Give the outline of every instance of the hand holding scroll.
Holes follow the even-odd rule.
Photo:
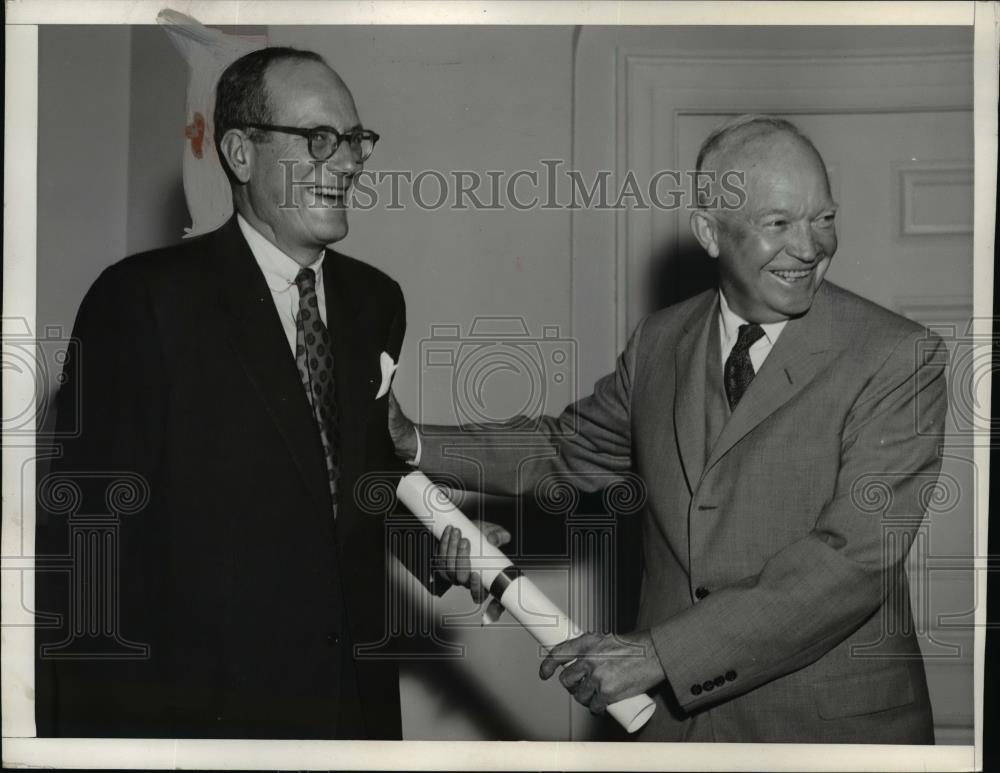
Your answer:
[[[646,692],[666,678],[648,630],[615,636],[587,633],[559,644],[552,648],[541,664],[539,674],[542,679],[549,679],[561,665],[566,665],[559,676],[561,683],[574,697],[577,702],[587,707],[595,714],[603,713],[609,704]]]
[[[489,595],[489,589],[484,586],[479,572],[473,571],[471,567],[471,544],[469,539],[464,537],[458,527],[446,526],[437,547],[437,559],[438,571],[448,582],[469,588],[471,596],[476,603],[482,603]],[[479,528],[490,544],[495,547],[500,547],[510,542],[511,534],[502,526],[486,521],[479,521]]]
[[[540,667],[539,674],[543,680],[549,679],[561,665],[565,665],[558,679],[577,701],[595,714],[603,713],[609,704],[645,692],[666,679],[649,632],[643,631],[616,636],[587,633],[565,641],[552,648]],[[483,586],[479,573],[471,570],[470,543],[456,526],[446,526],[438,547],[439,571],[449,582],[469,588],[472,598],[479,604],[489,596],[489,590]],[[501,526],[481,520],[479,527],[491,545],[499,546],[509,542],[511,534]]]
[[[581,632],[573,621],[527,577],[515,567],[509,557],[492,544],[490,539],[451,502],[448,496],[417,470],[402,478],[397,488],[399,500],[442,542],[447,528],[459,534],[448,533],[446,568],[455,580],[466,579],[471,585],[474,567],[479,575],[480,591],[485,586],[506,611],[549,652],[560,645],[578,638]],[[630,733],[638,732],[655,712],[655,702],[647,694],[636,694],[607,705],[607,712]],[[633,655],[651,652],[652,642],[645,651],[640,645],[626,646],[627,654]],[[468,535],[468,542],[463,544],[462,531]]]

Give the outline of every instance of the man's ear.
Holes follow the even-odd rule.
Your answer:
[[[227,164],[230,170],[241,184],[249,181],[254,151],[251,143],[243,131],[236,129],[230,129],[223,137],[220,143],[220,147],[223,158],[223,163]]]
[[[703,248],[711,258],[718,258],[719,254],[718,232],[719,228],[718,220],[714,214],[702,209],[695,209],[690,216],[690,225],[692,233]]]

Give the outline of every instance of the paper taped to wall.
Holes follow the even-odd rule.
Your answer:
[[[192,225],[185,229],[184,238],[210,232],[223,224],[234,213],[230,186],[217,154],[213,137],[214,129],[215,84],[227,66],[246,53],[266,46],[268,40],[263,36],[233,36],[205,27],[191,17],[169,9],[163,9],[156,18],[172,43],[189,65],[183,157],[183,187]]]

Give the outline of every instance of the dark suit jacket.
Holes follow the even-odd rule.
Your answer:
[[[534,439],[551,450],[531,458],[488,433],[423,436],[422,468],[462,476],[467,485],[504,493],[532,491],[548,474],[572,475],[585,490],[607,485],[607,473],[637,472],[646,489],[642,514],[643,584],[637,628],[650,630],[667,680],[655,694],[658,709],[639,740],[932,743],[933,731],[925,676],[913,625],[903,563],[935,486],[946,405],[942,341],[921,327],[828,282],[820,287],[809,313],[789,322],[713,446],[706,454],[706,371],[710,336],[718,336],[718,292],[711,291],[647,317],[633,335],[614,373],[598,381],[593,394],[571,406],[559,419],[545,419]]]
[[[80,361],[68,365],[58,404],[60,425],[82,429],[56,466],[56,473],[85,483],[80,515],[108,514],[105,482],[118,473],[139,474],[148,484],[148,505],[117,520],[119,616],[113,638],[148,645],[148,656],[120,645],[119,658],[61,659],[58,654],[87,647],[88,635],[38,661],[37,721],[40,735],[89,736],[320,738],[401,736],[397,668],[390,659],[353,659],[352,646],[381,642],[386,632],[386,537],[382,515],[367,515],[355,502],[355,485],[366,472],[402,471],[387,431],[387,398],[375,399],[381,381],[380,352],[398,359],[405,328],[404,300],[397,284],[375,268],[329,250],[323,265],[329,326],[334,347],[341,450],[339,513],[334,522],[322,444],[269,291],[234,218],[219,230],[176,246],[132,257],[105,270],[81,305],[74,333],[80,342]],[[39,610],[67,615],[66,576],[41,572],[38,584]],[[57,555],[68,551],[66,513],[51,515],[39,530],[39,554]],[[39,631],[39,644],[58,642],[69,635],[64,618],[62,629]],[[82,588],[98,586],[85,577]]]

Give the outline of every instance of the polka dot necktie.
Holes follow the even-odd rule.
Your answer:
[[[335,396],[334,365],[330,335],[320,316],[315,284],[315,274],[312,269],[302,268],[295,279],[299,294],[299,308],[296,324],[296,362],[300,377],[311,404],[313,415],[316,420],[325,453],[331,494],[333,500],[335,517],[337,508],[337,480],[339,471],[338,448],[338,420]]]
[[[739,325],[738,339],[726,361],[724,369],[725,388],[728,402],[731,410],[735,408],[755,376],[755,372],[749,354],[749,349],[765,334],[759,323]]]

